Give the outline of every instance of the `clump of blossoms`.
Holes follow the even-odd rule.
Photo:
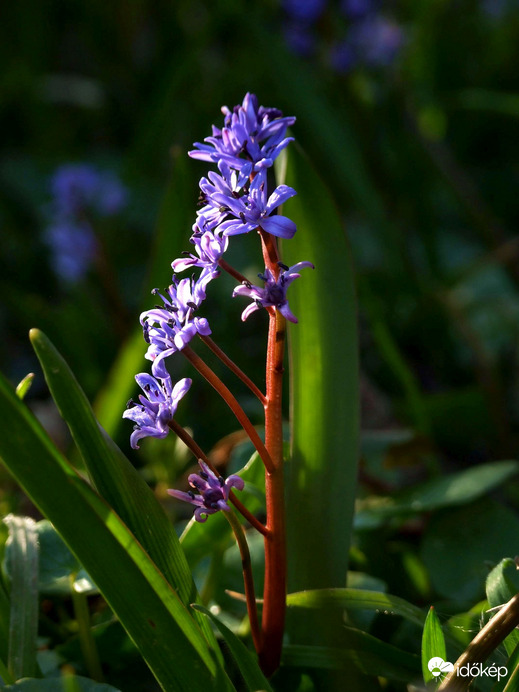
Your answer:
[[[223,107],[223,127],[213,126],[211,136],[195,144],[189,155],[216,167],[200,180],[200,206],[193,225],[190,239],[193,249],[172,262],[173,275],[171,284],[163,290],[152,289],[159,303],[139,316],[147,346],[145,357],[151,361],[152,374],[140,373],[135,377],[143,392],[138,402],[130,401],[123,416],[135,422],[130,444],[136,448],[143,437],[165,438],[171,428],[186,444],[198,460],[201,472],[189,476],[190,491],[170,490],[172,496],[195,506],[194,519],[204,523],[210,515],[223,510],[234,530],[243,557],[245,589],[253,639],[264,671],[271,674],[279,664],[285,607],[285,554],[283,492],[283,451],[281,400],[286,321],[298,322],[289,305],[287,291],[301,269],[314,267],[306,260],[289,267],[281,262],[276,239],[292,239],[297,231],[295,222],[279,212],[281,205],[296,195],[296,190],[284,184],[273,186],[273,163],[294,138],[287,136],[287,128],[294,124],[295,117],[285,117],[278,109],[259,106],[256,96],[248,93],[241,104],[231,109]],[[194,367],[219,393],[249,436],[265,466],[267,521],[263,525],[233,493],[231,489],[242,490],[245,482],[238,476],[222,477],[195,441],[174,419],[178,404],[191,385],[190,378],[173,385],[166,363],[175,353],[186,357]],[[258,310],[265,309],[270,317],[267,343],[266,392],[262,392],[239,367],[212,340],[209,322],[200,312],[211,282],[226,272],[237,283],[230,295],[249,298],[252,302],[243,310],[242,321]],[[242,380],[263,405],[265,412],[265,440],[260,436],[229,389],[192,348],[193,337],[198,338],[216,354],[230,370]],[[229,502],[265,537],[265,584],[262,625],[258,622],[252,577],[246,556],[247,544]],[[235,237],[251,233],[258,235],[265,264],[264,272],[258,275],[262,285],[257,286],[227,262],[224,256]],[[188,270],[195,273],[180,279],[178,274]]]
[[[68,163],[60,166],[55,170],[50,182],[52,198],[48,211],[49,221],[44,238],[52,253],[51,260],[56,274],[66,283],[76,283],[82,279],[100,249],[93,226],[95,220],[114,216],[123,210],[127,202],[127,190],[114,172],[102,170],[88,163]]]

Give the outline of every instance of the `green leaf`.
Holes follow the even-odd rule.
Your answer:
[[[433,588],[445,598],[469,603],[482,597],[485,579],[488,573],[488,563],[497,564],[504,555],[515,554],[519,529],[519,517],[510,509],[487,498],[481,498],[470,504],[437,512],[431,518],[423,535],[421,549],[421,557],[429,573]],[[464,557],[460,565],[460,555]]]
[[[67,364],[46,336],[40,330],[32,329],[30,333],[31,341],[42,366],[48,386],[62,416],[68,425],[94,484],[98,491],[127,525],[172,586],[177,590],[182,602],[187,606],[198,599],[198,595],[185,556],[181,548],[174,528],[148,485],[113,441],[106,434],[96,420],[87,398]],[[207,638],[216,648],[214,637],[205,618],[198,618]]]
[[[519,643],[511,654],[506,664],[509,675],[501,680],[493,687],[492,692],[519,692]]]
[[[287,599],[287,607],[292,608],[303,608],[317,610],[324,608],[341,608],[348,611],[362,610],[396,616],[400,616],[422,628],[425,620],[425,613],[420,609],[399,597],[379,592],[348,588],[341,589],[320,589],[288,594]]]
[[[411,489],[394,495],[381,498],[370,498],[360,503],[360,508],[355,517],[356,528],[376,528],[389,518],[396,516],[436,510],[440,508],[465,504],[485,495],[514,476],[519,472],[519,461],[502,461],[483,464],[450,475],[436,478],[415,486]]]
[[[117,515],[68,464],[52,444],[42,428],[4,380],[0,376],[0,416],[8,433],[0,437],[0,458],[38,508],[54,525],[70,548],[92,577],[108,603],[138,648],[164,690],[175,690],[211,689],[219,668],[214,651],[210,650],[203,634],[186,608],[134,536]]]
[[[20,381],[16,388],[16,393],[18,397],[22,400],[24,399],[29,390],[32,385],[35,375],[34,373],[29,373]]]
[[[43,520],[35,524],[40,548],[39,561],[39,592],[46,595],[57,594],[70,596],[73,588],[76,593],[94,594],[98,591],[96,586],[52,525],[49,521]]]
[[[203,613],[212,620],[222,635],[242,675],[248,690],[252,692],[259,690],[267,692],[272,692],[272,688],[260,669],[256,658],[245,646],[232,631],[207,609],[202,606],[194,604],[193,608]]]
[[[287,164],[286,183],[296,189],[298,194],[287,203],[285,212],[296,222],[298,230],[293,241],[283,243],[283,261],[291,265],[303,260],[313,262],[315,270],[305,269],[300,280],[290,288],[290,305],[300,323],[289,327],[291,406],[291,459],[287,467],[287,536],[290,590],[333,586],[339,587],[345,584],[355,493],[359,444],[357,310],[350,252],[340,218],[327,189],[307,159],[299,151],[291,151]]]
[[[425,622],[422,638],[421,658],[422,662],[422,670],[425,684],[437,679],[429,669],[428,664],[431,659],[439,657],[445,662],[447,658],[445,639],[440,622],[436,614],[433,606],[431,606]]]
[[[36,675],[37,666],[36,659],[39,603],[38,596],[38,564],[39,550],[37,534],[34,520],[28,517],[18,517],[11,514],[3,518],[9,530],[9,537],[6,544],[6,569],[11,581],[10,601],[11,605],[10,618],[8,667],[15,679]]]
[[[365,632],[352,628],[346,628],[348,647],[326,647],[299,645],[289,645],[284,647],[282,662],[284,666],[290,666],[335,669],[343,669],[347,670],[354,666],[367,675],[381,677],[408,682],[420,674],[420,665],[418,656],[411,654],[380,640]]]
[[[87,678],[78,676],[64,676],[60,678],[44,679],[32,679],[26,678],[18,681],[14,684],[1,688],[7,692],[13,691],[14,692],[121,692],[111,685],[97,682]]]
[[[519,592],[519,575],[516,562],[510,558],[505,558],[491,571],[486,580],[486,591],[487,599],[491,608],[495,608],[505,604]],[[511,655],[516,652],[519,645],[519,631],[513,630],[505,639],[504,644],[508,654]]]

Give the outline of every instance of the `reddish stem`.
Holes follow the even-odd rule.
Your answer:
[[[233,530],[240,551],[245,592],[247,607],[251,629],[251,633],[256,651],[260,651],[262,640],[262,634],[258,618],[253,576],[252,574],[250,554],[246,538],[242,528],[236,516],[231,512],[225,514]]]
[[[262,670],[268,676],[272,675],[279,666],[281,655],[286,605],[286,549],[283,470],[282,389],[283,366],[286,324],[285,318],[277,311],[269,311],[269,325],[266,372],[265,444],[273,462],[273,469],[267,469],[265,477],[266,491],[267,529],[268,533],[265,537],[265,575],[264,600],[262,624],[263,636],[259,659]],[[266,267],[277,277],[279,273],[277,248],[273,237],[260,230]]]
[[[223,350],[219,348],[215,342],[208,336],[199,335],[202,340],[225,365],[241,380],[260,401],[264,406],[266,402],[266,397],[245,373],[227,356]]]
[[[197,459],[204,461],[207,465],[215,474],[219,475],[219,473],[207,456],[187,431],[173,419],[168,424],[170,428],[182,441],[187,446]],[[267,529],[241,502],[233,493],[232,489],[229,496],[230,501],[248,522],[263,535],[267,535]]]
[[[274,470],[273,462],[267,449],[256,430],[234,396],[226,386],[201,358],[188,346],[182,349],[181,353],[187,358],[198,371],[221,396],[235,415],[237,419],[247,433],[249,437],[259,454],[267,470],[272,471]]]
[[[246,277],[229,264],[222,258],[218,262],[218,266],[225,271],[239,282],[242,283],[247,283],[248,281]]]

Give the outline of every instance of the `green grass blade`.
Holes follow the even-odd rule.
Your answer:
[[[38,594],[38,570],[39,552],[38,539],[35,522],[32,518],[9,515],[3,519],[9,530],[9,536],[6,546],[6,563],[11,582],[11,598],[8,667],[15,679],[35,676],[37,669],[36,657],[39,605]]]
[[[422,671],[425,684],[437,679],[429,669],[428,664],[430,660],[439,657],[445,662],[447,659],[445,640],[440,622],[432,605],[427,615],[423,631],[422,640],[421,656],[422,662]]]
[[[310,590],[288,594],[287,599],[287,607],[292,608],[303,608],[315,610],[326,608],[341,608],[348,611],[363,610],[395,616],[400,616],[422,628],[425,620],[425,615],[422,610],[399,597],[384,593],[372,591],[348,588],[341,589],[326,589]]]
[[[98,491],[132,531],[169,582],[177,590],[185,606],[197,600],[198,596],[186,559],[172,525],[153,493],[142,477],[117,446],[100,427],[85,395],[65,361],[49,340],[41,331],[34,329],[30,333],[31,341],[42,366],[48,386],[62,416],[68,425],[94,484]],[[214,637],[206,619],[196,615],[209,641],[215,643]]]
[[[297,196],[288,202],[285,213],[296,222],[298,230],[294,240],[282,244],[283,261],[289,266],[303,260],[313,262],[316,270],[304,269],[301,279],[290,288],[290,305],[300,323],[289,326],[292,458],[288,466],[287,533],[290,590],[326,587],[340,587],[345,585],[356,485],[359,436],[357,330],[356,321],[356,305],[351,258],[345,234],[337,211],[324,184],[301,153],[291,150],[287,165],[286,183],[297,190]]]
[[[219,630],[227,645],[242,675],[247,688],[251,692],[259,690],[263,692],[272,692],[272,688],[260,669],[256,658],[245,646],[231,630],[217,618],[207,609],[202,606],[194,605],[193,607],[211,619]]]
[[[94,581],[138,648],[164,690],[168,691],[202,689],[211,690],[219,666],[196,622],[142,547],[118,516],[69,465],[52,444],[38,423],[4,380],[0,377],[0,414],[7,433],[0,437],[0,458],[38,508],[54,525]]]

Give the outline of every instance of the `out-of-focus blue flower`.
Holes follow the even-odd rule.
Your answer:
[[[314,53],[316,44],[316,34],[311,25],[297,21],[290,21],[284,26],[283,31],[285,41],[290,49],[295,53],[304,57],[308,57]]]
[[[376,8],[376,0],[342,0],[340,4],[341,12],[350,19],[356,20],[365,16]]]
[[[127,200],[127,190],[113,173],[100,170],[96,167],[89,164],[66,164],[59,167],[54,174],[51,181],[51,187],[54,199],[53,204],[56,213],[60,216],[77,216],[84,213],[96,212],[102,216],[114,215],[122,210]]]
[[[251,298],[254,302],[249,305],[242,313],[242,320],[244,321],[256,310],[266,307],[273,307],[279,311],[286,319],[294,323],[299,322],[289,308],[288,301],[286,294],[288,287],[295,279],[300,278],[299,270],[306,267],[314,268],[313,264],[309,262],[300,262],[290,268],[280,263],[278,264],[282,269],[277,280],[267,267],[265,273],[259,276],[265,283],[264,287],[260,288],[249,283],[244,283],[234,289],[233,296],[245,296]]]
[[[327,5],[326,0],[283,0],[283,8],[289,15],[295,19],[309,23],[314,22],[320,17]]]
[[[196,507],[194,514],[195,520],[201,523],[205,522],[208,516],[222,510],[231,511],[228,502],[231,489],[235,488],[241,491],[244,487],[244,482],[242,478],[234,474],[224,480],[222,476],[217,476],[203,461],[199,460],[201,470],[199,474],[190,474],[188,478],[189,485],[200,494],[196,494],[192,491],[185,492],[173,489],[167,490],[168,494],[180,500],[190,503]]]
[[[355,50],[360,60],[368,65],[376,67],[389,65],[394,61],[404,44],[405,38],[403,28],[394,21],[379,14],[368,16],[361,21],[354,23],[351,27],[348,35],[348,39]]]
[[[144,333],[145,339],[149,345],[145,357],[153,362],[152,371],[155,377],[164,378],[168,376],[163,360],[176,352],[182,350],[196,334],[207,335],[212,333],[206,318],[199,318],[193,315],[205,298],[205,287],[210,277],[199,278],[196,282],[193,278],[186,278],[179,281],[173,275],[173,283],[169,286],[164,295],[156,288],[151,292],[162,297],[163,306],[158,305],[154,308],[141,313],[140,320]]]
[[[130,440],[131,447],[135,449],[139,449],[138,441],[144,437],[150,437],[162,438],[166,437],[169,431],[168,423],[173,419],[179,402],[185,395],[191,386],[192,380],[188,378],[182,379],[173,386],[169,375],[166,371],[166,378],[157,379],[146,373],[140,373],[134,377],[145,394],[139,396],[139,402],[128,401],[128,407],[123,414],[123,418],[132,420],[135,424]]]
[[[358,63],[358,59],[356,51],[349,38],[347,38],[331,47],[328,57],[330,65],[335,72],[342,73],[347,73],[354,69]]]
[[[127,198],[127,190],[113,173],[99,170],[94,166],[87,164],[64,164],[57,169],[51,179],[51,190],[53,198],[48,208],[50,219],[43,238],[52,251],[51,262],[57,274],[65,281],[71,283],[79,281],[87,271],[98,250],[98,245],[92,225],[96,217],[108,217],[120,212],[125,206]]]
[[[81,280],[96,255],[97,249],[97,240],[91,227],[87,222],[77,223],[63,219],[50,226],[45,230],[44,239],[47,244],[52,250],[51,263],[55,273],[68,283],[73,283]]]

